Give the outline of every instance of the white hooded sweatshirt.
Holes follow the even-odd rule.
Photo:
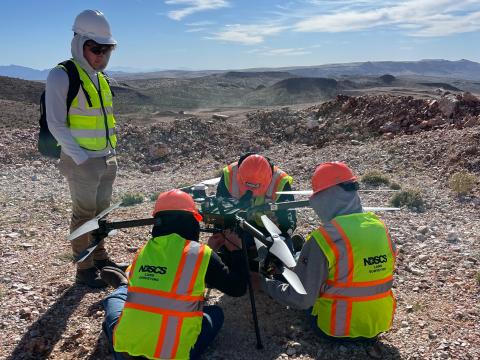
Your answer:
[[[98,151],[89,151],[80,147],[71,134],[66,122],[67,116],[67,110],[66,101],[69,85],[69,81],[67,73],[61,68],[55,67],[50,72],[47,79],[45,94],[46,116],[49,130],[61,146],[64,153],[72,158],[77,165],[79,165],[92,157],[100,157],[115,154],[115,150],[108,144],[106,149]],[[89,38],[76,34],[73,38],[71,44],[71,50],[72,56],[88,74],[92,81],[98,89],[98,85],[97,70],[93,69],[83,55],[83,45]],[[107,66],[110,53],[106,53],[105,66]],[[103,71],[103,68],[98,71]]]

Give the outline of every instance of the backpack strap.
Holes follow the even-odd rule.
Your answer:
[[[81,82],[79,74],[75,64],[72,60],[67,60],[58,64],[64,68],[68,76],[69,80],[69,87],[67,95],[67,112],[68,112],[72,103],[78,92],[81,85]]]

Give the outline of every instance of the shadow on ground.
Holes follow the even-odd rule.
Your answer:
[[[66,328],[68,320],[79,304],[86,293],[90,291],[89,288],[73,286],[65,291],[62,295],[36,322],[31,325],[23,336],[18,344],[6,360],[18,360],[29,359],[42,360],[48,358],[56,344],[61,338]]]
[[[291,309],[274,301],[263,293],[255,292],[255,298],[261,336],[264,347],[264,350],[257,350],[250,303],[247,295],[240,298],[233,298],[223,295],[216,302],[225,312],[225,323],[217,338],[207,351],[205,358],[215,358],[248,359],[268,360],[287,357],[292,358],[333,359],[385,359],[394,360],[401,359],[400,350],[388,343],[388,333],[380,336],[380,340],[374,343],[365,343],[342,341],[334,341],[319,337],[308,323],[306,311]]]

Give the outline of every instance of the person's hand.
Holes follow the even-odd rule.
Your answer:
[[[215,251],[216,251],[225,244],[225,236],[222,234],[224,233],[218,232],[220,233],[216,233],[209,238],[207,242],[207,245]]]
[[[229,229],[228,229],[223,232],[223,233],[226,239],[225,240],[224,244],[225,246],[229,251],[233,251],[237,250],[242,249],[242,241],[238,234],[233,231]]]

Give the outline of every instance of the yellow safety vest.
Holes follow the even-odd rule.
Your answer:
[[[196,342],[202,326],[205,283],[205,277],[212,250],[207,246],[194,241],[189,241],[174,233],[166,236],[154,237],[140,250],[129,271],[129,282],[126,302],[118,323],[114,330],[113,345],[116,352],[126,352],[133,356],[144,356],[150,359],[188,359],[190,351]]]
[[[115,119],[113,115],[113,109],[112,94],[109,85],[102,72],[98,72],[97,76],[100,90],[98,90],[86,72],[76,61],[72,60],[74,62],[79,74],[81,84],[77,95],[73,100],[67,116],[67,124],[75,141],[83,148],[92,151],[104,150],[110,144],[112,148],[116,148],[117,139],[115,129]]]
[[[323,227],[313,231],[306,240],[313,238],[320,247],[328,260],[329,268],[328,280],[321,290],[312,310],[312,315],[317,316],[317,326],[327,335],[337,337],[362,337],[371,338],[390,329],[392,323],[396,305],[392,290],[394,265],[396,256],[387,230],[383,222],[374,213],[358,213],[337,217]]]

